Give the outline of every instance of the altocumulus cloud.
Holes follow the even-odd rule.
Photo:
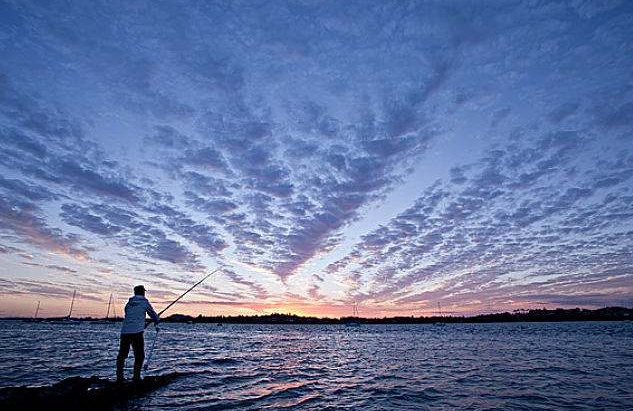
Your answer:
[[[437,300],[474,309],[484,301],[500,304],[539,302],[593,304],[599,299],[631,296],[632,160],[633,100],[625,85],[631,82],[632,7],[627,1],[597,2],[579,0],[538,6],[522,2],[270,1],[255,8],[242,2],[68,2],[64,8],[54,3],[1,3],[0,122],[0,241],[2,258],[11,260],[28,251],[44,259],[21,268],[62,273],[66,265],[46,260],[46,252],[118,268],[168,282],[221,263],[225,267],[224,286],[207,289],[209,299],[247,297],[257,301],[283,296],[336,303],[358,300],[396,310],[428,306]],[[367,217],[369,212],[388,203],[379,221]],[[112,270],[95,273],[103,281]]]

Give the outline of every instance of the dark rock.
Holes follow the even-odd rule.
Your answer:
[[[137,382],[128,381],[120,383],[97,377],[73,377],[67,378],[51,386],[39,387],[10,387],[0,389],[0,410],[18,410],[22,411],[40,409],[84,410],[88,411],[97,410],[107,410],[126,405],[130,399],[142,397],[148,393],[164,386],[184,374],[178,373],[171,373],[157,376],[148,376]]]

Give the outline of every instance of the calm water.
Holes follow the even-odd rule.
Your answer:
[[[509,410],[596,409],[630,410],[633,403],[633,322],[614,323],[549,323],[458,325],[435,326],[429,325],[387,325],[351,327],[337,326],[232,325],[170,324],[162,328],[150,372],[154,374],[176,370],[190,373],[170,385],[132,403],[130,409],[260,410],[265,409],[327,410],[390,410],[505,409]],[[0,386],[49,384],[72,375],[113,377],[119,328],[117,324],[86,324],[68,325],[36,324],[0,321]],[[154,336],[153,331],[146,334],[147,350]],[[132,366],[131,355],[126,365]]]

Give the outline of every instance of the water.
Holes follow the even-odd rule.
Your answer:
[[[130,409],[191,410],[239,409],[244,410],[445,410],[454,409],[561,410],[630,409],[633,402],[633,322],[591,323],[456,324],[440,327],[429,325],[375,325],[358,327],[301,325],[259,325],[167,324],[162,327],[150,373],[157,374],[175,370],[190,373],[168,386],[130,404]],[[113,377],[118,343],[119,324],[90,324],[62,325],[0,321],[0,387],[22,385],[47,385],[72,375]],[[151,346],[154,331],[146,334],[146,350]],[[127,363],[129,376],[132,360],[131,355]]]

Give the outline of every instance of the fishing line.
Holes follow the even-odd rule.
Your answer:
[[[159,328],[156,328],[156,332],[155,337],[152,344],[147,360],[144,365],[144,371],[147,372],[154,350],[156,343],[158,339]]]
[[[161,315],[193,289],[215,273],[221,269],[219,268],[218,268],[207,275],[191,287],[177,298],[161,311],[158,314],[159,318]],[[150,350],[147,360],[144,365],[144,371],[146,372],[154,352],[154,351],[158,337],[159,328],[155,326],[156,332],[155,337]],[[146,328],[153,323],[149,323],[145,325],[145,329]]]
[[[198,282],[191,287],[177,298],[161,311],[158,314],[159,317],[172,306],[176,303],[188,293],[204,281],[209,277],[216,272],[220,270],[220,268],[217,268],[217,269],[213,271],[207,275]],[[144,327],[146,328],[153,323],[149,323]]]

